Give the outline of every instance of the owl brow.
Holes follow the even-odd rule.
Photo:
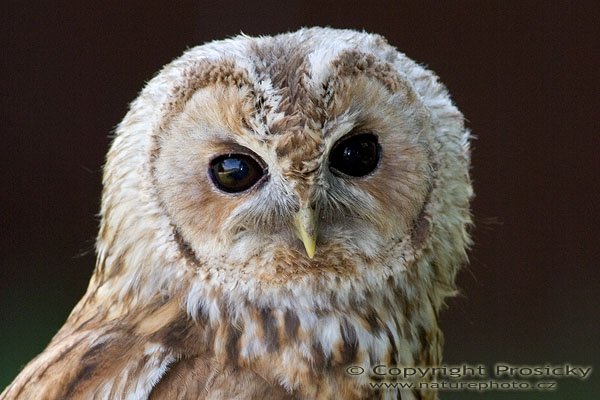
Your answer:
[[[249,154],[258,157],[253,151],[246,147],[234,141],[228,140],[222,140],[211,143],[211,149],[215,155],[230,154]]]
[[[395,69],[391,63],[380,59],[375,55],[363,52],[356,49],[341,51],[331,62],[331,72],[328,78],[325,79],[322,85],[324,108],[330,110],[332,109],[336,91],[343,90],[344,84],[344,79],[351,78],[355,78],[360,76],[372,79],[380,83],[386,90],[392,94],[403,93],[405,96],[405,101],[411,103],[417,100],[418,97],[412,88],[406,83]],[[359,133],[363,131],[371,131],[370,125],[371,121],[365,116],[360,113],[360,109],[353,110],[355,111],[344,114],[353,125],[350,134]],[[349,104],[350,110],[352,110],[352,104]]]
[[[250,80],[245,70],[237,66],[234,60],[228,59],[218,61],[206,60],[200,60],[184,70],[182,74],[182,78],[179,84],[175,85],[170,94],[168,102],[164,105],[163,109],[164,119],[162,124],[163,128],[169,124],[173,117],[182,111],[187,103],[198,90],[208,86],[220,84],[239,87],[246,86],[252,87]]]
[[[354,77],[362,75],[376,79],[384,85],[390,92],[394,93],[407,88],[405,83],[400,78],[398,74],[394,69],[391,64],[378,59],[375,55],[366,53],[355,49],[343,51],[332,62],[333,72],[330,79],[325,85],[328,87],[335,84],[339,77]]]

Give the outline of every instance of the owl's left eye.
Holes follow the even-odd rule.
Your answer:
[[[245,191],[253,186],[264,176],[265,172],[264,168],[251,156],[244,154],[228,154],[217,157],[211,161],[209,169],[209,174],[215,186],[225,192],[234,193]]]
[[[381,149],[376,136],[369,133],[366,133],[349,136],[351,137],[343,138],[334,145],[329,157],[330,167],[333,171],[338,172],[353,177],[361,177],[367,175],[377,168],[381,155]]]

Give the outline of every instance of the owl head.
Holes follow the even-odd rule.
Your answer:
[[[234,398],[376,398],[437,399],[435,389],[374,391],[368,373],[357,377],[346,372],[349,364],[365,370],[376,365],[435,366],[441,363],[442,336],[436,317],[445,297],[453,293],[455,273],[465,259],[470,196],[468,135],[461,116],[436,76],[398,52],[379,36],[345,30],[314,28],[271,37],[254,38],[242,36],[193,48],[167,66],[147,84],[118,128],[105,166],[97,265],[87,292],[44,352],[34,359],[0,397],[5,398]]]
[[[455,272],[465,260],[470,197],[468,133],[464,128],[462,116],[435,75],[398,52],[380,36],[346,30],[313,28],[271,37],[241,36],[193,48],[167,66],[147,84],[119,127],[105,166],[101,229],[98,241],[99,262],[95,279],[100,288],[123,297],[134,291],[139,301],[186,288],[191,308],[200,307],[208,292],[218,292],[240,300],[266,303],[283,302],[290,306],[310,306],[352,301],[394,285],[409,291],[424,285],[437,306],[453,291]]]

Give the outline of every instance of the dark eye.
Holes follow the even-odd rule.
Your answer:
[[[209,174],[216,187],[226,192],[232,193],[241,192],[248,189],[258,182],[265,173],[265,171],[253,157],[243,154],[228,154],[217,157],[210,163]]]
[[[366,134],[359,134],[344,138],[334,145],[329,158],[330,168],[349,176],[358,177],[364,176],[375,170],[379,162],[381,150],[376,136],[367,132]]]

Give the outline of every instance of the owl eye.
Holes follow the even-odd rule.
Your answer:
[[[334,145],[329,157],[330,168],[334,171],[353,177],[361,177],[366,175],[375,170],[379,162],[381,150],[376,136],[369,133],[365,133],[343,138]]]
[[[264,168],[251,156],[244,154],[226,154],[218,157],[212,160],[209,167],[209,174],[216,187],[225,192],[234,193],[245,191],[253,186],[264,176],[265,172]]]

